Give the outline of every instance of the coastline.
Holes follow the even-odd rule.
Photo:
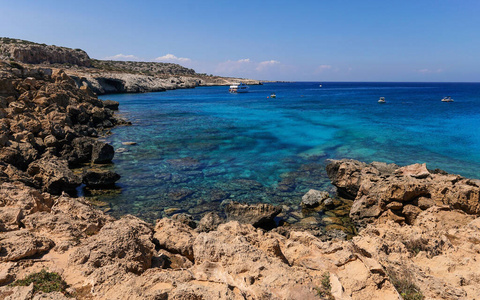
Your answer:
[[[310,299],[319,297],[341,299],[397,299],[406,291],[397,290],[396,281],[406,280],[414,286],[415,293],[431,298],[450,299],[479,297],[480,227],[480,182],[439,171],[429,171],[425,165],[400,166],[382,163],[365,163],[349,160],[332,161],[327,167],[327,172],[338,193],[352,203],[350,214],[359,233],[348,241],[344,235],[329,236],[308,227],[278,226],[271,221],[282,212],[281,208],[266,204],[250,205],[231,203],[226,209],[226,221],[214,214],[207,214],[197,223],[184,213],[157,220],[154,226],[130,215],[116,219],[96,208],[83,198],[74,197],[76,187],[82,182],[93,187],[110,187],[118,176],[100,169],[112,160],[114,153],[112,147],[95,139],[114,126],[127,125],[126,121],[117,120],[113,112],[119,103],[100,101],[87,85],[80,85],[63,71],[41,67],[23,66],[19,68],[3,61],[0,83],[0,124],[2,129],[0,149],[0,297],[7,299],[33,299],[39,296],[31,285],[14,287],[8,284],[44,269],[59,274],[70,287],[62,292],[46,293],[53,299],[66,299],[66,293],[78,299]],[[310,209],[323,209],[335,200],[321,192],[312,190],[304,196],[303,205]],[[79,178],[70,168],[85,165],[90,169]]]

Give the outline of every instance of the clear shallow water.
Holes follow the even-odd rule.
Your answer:
[[[430,169],[438,168],[469,177],[480,178],[480,84],[466,83],[322,83],[322,88],[316,83],[271,83],[260,86],[251,86],[249,94],[228,94],[228,87],[204,87],[159,93],[107,95],[102,98],[120,101],[120,113],[133,122],[133,126],[116,128],[108,139],[116,149],[125,148],[125,152],[116,152],[114,170],[122,176],[118,184],[122,192],[113,195],[103,196],[102,200],[109,202],[114,214],[133,213],[151,221],[173,212],[187,212],[197,216],[204,212],[218,209],[225,200],[295,205],[300,203],[302,195],[311,188],[332,190],[324,169],[324,160],[330,158],[352,158],[368,162],[375,161],[394,162],[401,165],[425,161]],[[444,103],[439,100],[448,95],[456,100],[452,103]],[[387,104],[378,104],[377,99],[382,96],[386,98]],[[138,142],[136,146],[123,146],[126,141]],[[277,99],[267,99],[271,92],[276,92]]]

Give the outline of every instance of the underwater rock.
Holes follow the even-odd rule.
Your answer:
[[[187,158],[171,159],[166,161],[171,167],[179,171],[191,171],[200,170],[204,168],[204,165],[194,158],[186,157]]]
[[[174,189],[169,192],[168,195],[169,198],[175,201],[179,201],[184,199],[188,197],[194,193],[194,191],[189,189],[183,188],[179,188],[181,189]]]

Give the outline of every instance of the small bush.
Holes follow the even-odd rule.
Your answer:
[[[23,280],[17,280],[10,285],[13,286],[29,286],[32,282],[35,293],[40,291],[46,293],[54,292],[57,291],[62,293],[67,294],[66,290],[68,286],[58,273],[51,272],[47,272],[47,271],[43,269],[37,273],[33,273],[29,275]]]
[[[424,297],[421,291],[414,283],[413,277],[409,272],[405,270],[402,272],[397,272],[392,269],[387,269],[387,273],[390,279],[390,281],[403,298],[405,300],[423,300]]]
[[[333,300],[335,299],[331,293],[331,287],[330,280],[330,276],[328,272],[325,272],[322,276],[321,287],[317,288],[317,295],[323,299],[329,300]]]

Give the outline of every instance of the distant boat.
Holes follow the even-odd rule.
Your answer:
[[[379,98],[378,103],[386,103],[386,102],[384,97],[380,97],[380,100]]]
[[[454,102],[454,100],[449,96],[445,97],[440,101],[445,102]]]
[[[270,96],[270,98],[276,98],[276,94],[274,93],[273,92]]]
[[[248,92],[248,86],[245,84],[241,82],[239,84],[235,84],[230,86],[229,91],[231,93],[244,93]]]
[[[319,86],[321,89],[322,85],[322,84],[320,84]]]

